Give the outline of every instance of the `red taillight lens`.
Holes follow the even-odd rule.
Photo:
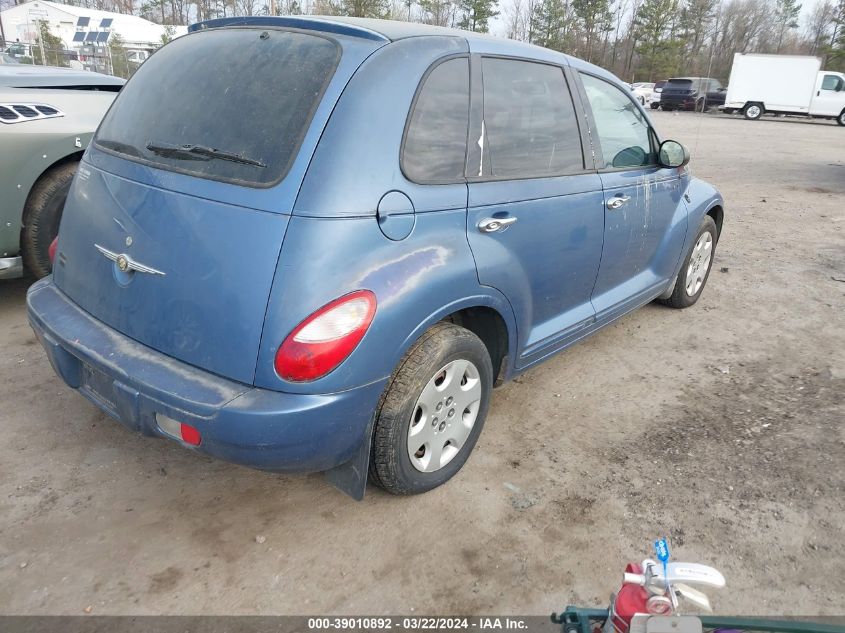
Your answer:
[[[376,312],[376,297],[371,291],[361,290],[341,297],[318,310],[298,325],[281,344],[275,356],[275,370],[282,379],[298,382],[313,380],[330,373],[349,356],[364,336]]]
[[[58,237],[55,237],[48,248],[48,254],[49,260],[52,266],[55,259],[56,252],[57,248],[57,243]]]

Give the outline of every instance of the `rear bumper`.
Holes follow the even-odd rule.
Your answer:
[[[696,101],[695,97],[667,97],[662,95],[660,100],[662,108],[685,109],[693,110],[695,107]]]
[[[214,375],[160,353],[125,336],[87,314],[58,289],[49,277],[31,286],[27,296],[29,321],[55,370],[64,381],[128,428],[147,435],[175,439],[158,426],[156,415],[160,414],[195,427],[203,438],[199,447],[185,446],[227,461],[256,468],[281,472],[313,472],[327,470],[352,460],[367,437],[368,427],[385,382],[381,381],[340,393],[315,395],[291,394],[255,388]]]

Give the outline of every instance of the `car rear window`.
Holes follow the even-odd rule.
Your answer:
[[[98,147],[136,161],[200,177],[253,186],[269,186],[280,181],[287,172],[339,60],[340,48],[335,41],[319,36],[274,29],[240,28],[202,31],[176,39],[148,59],[128,82],[101,124],[94,142]]]

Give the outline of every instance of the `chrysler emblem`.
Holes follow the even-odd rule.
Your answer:
[[[158,270],[135,261],[128,254],[119,254],[109,250],[97,244],[94,244],[95,248],[108,259],[115,262],[116,266],[120,271],[126,273],[133,272],[138,272],[156,275],[160,275],[165,276],[164,272]]]

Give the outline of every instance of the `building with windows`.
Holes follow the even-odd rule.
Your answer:
[[[127,49],[150,50],[160,46],[165,27],[136,16],[80,7],[42,0],[35,0],[0,11],[0,24],[7,45],[17,42],[31,44],[36,42],[39,21],[47,21],[52,33],[61,38],[67,49],[78,49],[85,45],[105,45],[111,33],[118,33],[124,41]],[[176,26],[174,36],[187,33],[187,26]]]

